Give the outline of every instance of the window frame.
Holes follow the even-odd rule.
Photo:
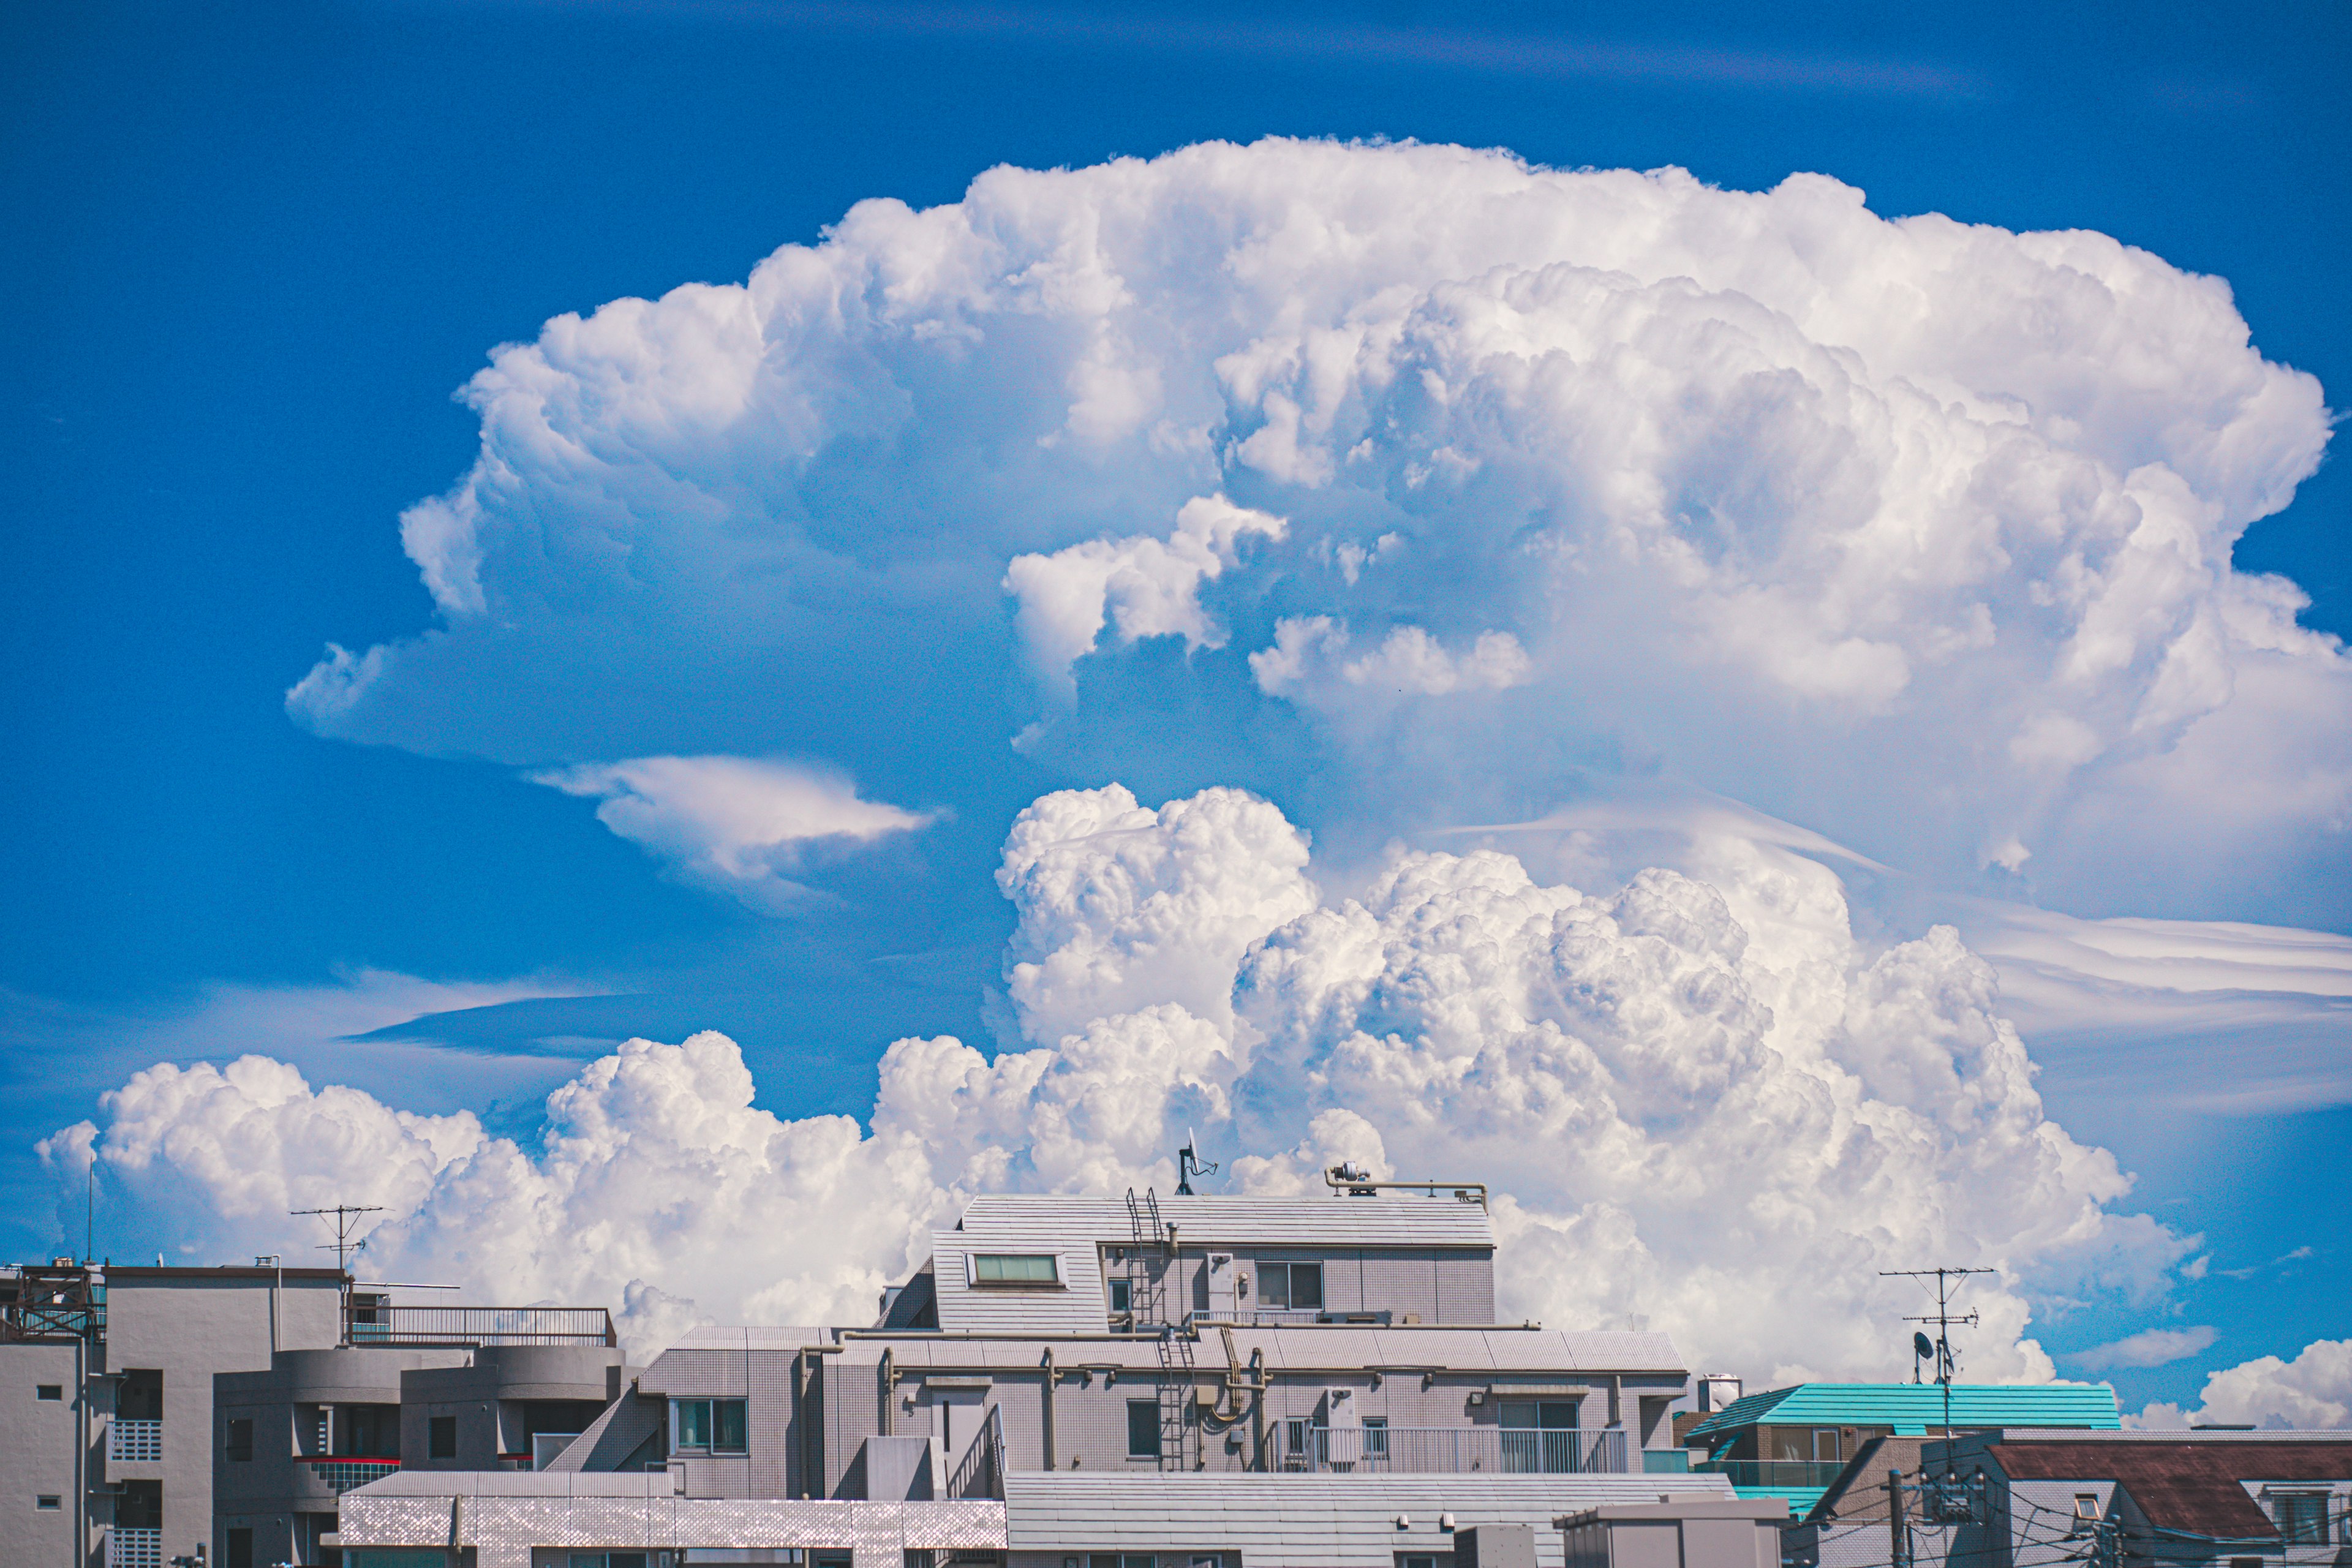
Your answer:
[[[36,1494],[36,1511],[62,1511],[62,1494]]]
[[[2330,1492],[2316,1489],[2276,1490],[2270,1494],[2273,1505],[2271,1512],[2284,1547],[2329,1545]],[[2288,1515],[2291,1504],[2298,1516],[2291,1531]],[[2315,1509],[2315,1517],[2303,1517],[2303,1510],[2307,1506]],[[2308,1526],[2312,1530],[2308,1535],[2296,1533]]]
[[[671,1452],[722,1456],[748,1454],[748,1400],[741,1396],[696,1395],[669,1398]],[[699,1441],[688,1437],[688,1408],[699,1410]],[[731,1447],[727,1441],[731,1425],[736,1441]]]
[[[456,1459],[458,1456],[459,1439],[457,1417],[454,1415],[428,1415],[426,1419],[427,1459]],[[445,1452],[440,1438],[445,1431],[447,1435],[447,1446]]]
[[[1130,1460],[1150,1460],[1157,1462],[1164,1458],[1158,1398],[1130,1399],[1127,1401],[1127,1458]],[[1137,1446],[1139,1430],[1138,1422],[1139,1411],[1149,1416],[1144,1429],[1149,1431],[1150,1442],[1148,1449],[1139,1449]]]
[[[36,1402],[49,1402],[63,1403],[63,1385],[59,1384],[36,1384]]]
[[[248,1416],[231,1416],[225,1419],[224,1444],[224,1458],[227,1463],[251,1463],[253,1458],[255,1420]]]
[[[1057,1289],[1066,1288],[1059,1254],[1050,1253],[969,1253],[968,1285],[980,1289]],[[1007,1271],[1012,1264],[1023,1267]],[[1038,1265],[1043,1265],[1043,1273],[1035,1271]]]

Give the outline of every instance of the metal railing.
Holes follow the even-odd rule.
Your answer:
[[[163,1568],[161,1529],[113,1526],[107,1531],[107,1568]]]
[[[1275,1468],[1295,1472],[1426,1474],[1462,1473],[1512,1474],[1625,1474],[1638,1471],[1638,1449],[1629,1456],[1625,1432],[1616,1429],[1525,1429],[1482,1426],[1433,1428],[1368,1426],[1334,1428],[1287,1420],[1277,1426]]]
[[[602,1308],[524,1307],[519,1308],[372,1305],[346,1310],[345,1342],[355,1345],[555,1346],[614,1346],[617,1343],[608,1310]]]
[[[338,1495],[398,1472],[402,1463],[398,1458],[386,1457],[332,1456],[306,1458],[299,1462],[309,1465],[320,1483]]]
[[[1826,1487],[1845,1468],[1843,1460],[1766,1460],[1729,1459],[1706,1461],[1692,1465],[1693,1472],[1725,1475],[1737,1487],[1806,1489]]]
[[[1394,1314],[1385,1310],[1375,1311],[1349,1311],[1323,1309],[1276,1309],[1201,1310],[1186,1313],[1183,1327],[1196,1331],[1204,1327],[1276,1327],[1328,1325],[1389,1326]]]
[[[947,1495],[950,1500],[996,1499],[1003,1498],[1004,1443],[1000,1407],[992,1405],[982,1425],[948,1479]]]
[[[106,1457],[111,1462],[160,1462],[162,1458],[162,1422],[157,1420],[118,1419],[109,1422]]]

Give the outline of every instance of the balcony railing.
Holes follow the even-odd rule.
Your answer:
[[[378,1305],[349,1309],[346,1321],[346,1342],[352,1344],[484,1346],[613,1346],[617,1343],[608,1310],[601,1308],[514,1308]]]
[[[310,1467],[321,1484],[338,1495],[398,1472],[402,1463],[397,1458],[351,1456],[305,1458],[300,1462]]]
[[[992,1405],[982,1425],[948,1479],[947,1491],[950,1500],[1000,1499],[1003,1496],[1004,1445],[1001,1408]]]
[[[111,1462],[160,1462],[162,1458],[162,1424],[161,1420],[115,1419],[108,1425],[107,1458]]]
[[[1275,1468],[1286,1471],[1349,1473],[1621,1474],[1638,1471],[1640,1461],[1630,1454],[1622,1429],[1534,1430],[1482,1426],[1438,1428],[1364,1426],[1329,1427],[1292,1421],[1280,1425]]]
[[[115,1526],[109,1529],[107,1538],[107,1568],[163,1568],[161,1529]]]
[[[1691,1467],[1696,1473],[1725,1474],[1735,1487],[1804,1489],[1828,1487],[1845,1468],[1843,1460],[1761,1460],[1730,1459],[1701,1462]]]

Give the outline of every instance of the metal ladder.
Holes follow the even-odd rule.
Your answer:
[[[1187,1405],[1192,1395],[1194,1363],[1191,1334],[1169,1317],[1166,1307],[1169,1276],[1174,1272],[1176,1260],[1170,1233],[1158,1207],[1155,1189],[1148,1189],[1139,1201],[1130,1187],[1126,1196],[1130,1220],[1130,1243],[1125,1261],[1133,1331],[1153,1333],[1158,1358],[1157,1405],[1160,1436],[1158,1468],[1165,1472],[1187,1469],[1190,1426]]]

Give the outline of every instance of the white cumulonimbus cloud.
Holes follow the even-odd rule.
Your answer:
[[[1144,537],[1085,542],[1049,554],[1016,555],[1007,569],[1003,586],[1018,602],[1017,623],[1039,674],[1065,698],[1076,697],[1069,668],[1077,659],[1094,649],[1108,614],[1124,644],[1152,636],[1181,635],[1189,649],[1223,647],[1226,635],[1198,601],[1198,588],[1237,563],[1240,539],[1254,534],[1279,541],[1286,529],[1286,520],[1241,507],[1220,495],[1192,498],[1179,510],[1175,531],[1166,540]]]
[[[1995,1379],[2051,1372],[2026,1323],[2037,1293],[2160,1290],[2189,1243],[2116,1206],[2130,1184],[2105,1152],[2078,1144],[2043,1114],[2022,1042],[1995,1009],[1990,972],[1946,929],[1878,952],[1854,940],[1838,879],[1810,859],[1744,838],[1709,843],[1691,873],[1654,868],[1600,893],[1538,882],[1509,855],[1402,853],[1350,898],[1310,881],[1305,837],[1266,801],[1217,789],[1150,809],[1114,786],[1046,795],[1020,815],[1006,843],[1000,881],[1020,917],[1005,971],[1027,1047],[989,1056],[950,1037],[901,1039],[884,1055],[871,1122],[763,1110],[740,1051],[722,1036],[626,1044],[556,1090],[535,1143],[489,1136],[470,1113],[420,1118],[263,1058],[141,1072],[43,1150],[73,1187],[93,1154],[112,1189],[208,1215],[215,1246],[279,1250],[287,1209],[333,1200],[383,1204],[375,1267],[464,1284],[480,1299],[601,1301],[628,1310],[640,1345],[703,1313],[762,1321],[864,1321],[878,1289],[920,1257],[923,1233],[981,1190],[1107,1190],[1172,1181],[1171,1151],[1187,1129],[1225,1153],[1235,1190],[1316,1191],[1329,1162],[1491,1182],[1505,1247],[1504,1310],[1577,1326],[1648,1321],[1706,1361],[1768,1377],[1884,1375],[1901,1356],[1907,1286],[1874,1271],[1964,1256],[2003,1271],[1969,1302],[1983,1317],[1969,1372]]]
[[[2336,1430],[2352,1427],[2352,1339],[2314,1341],[2290,1360],[2269,1354],[2209,1373],[2196,1408],[2187,1411],[2169,1404],[2152,1404],[2130,1422],[2138,1426],[2173,1428],[2209,1424]]]
[[[611,831],[667,862],[682,879],[732,895],[754,909],[782,913],[807,904],[812,890],[788,875],[824,852],[920,828],[933,816],[861,798],[851,782],[827,771],[784,763],[729,756],[655,756],[534,772],[531,781],[601,802],[595,815]]]
[[[856,699],[877,714],[920,702],[931,723],[828,733],[827,754],[853,773],[924,744],[970,768],[1012,767],[1003,742],[1030,707],[1023,750],[1100,777],[1143,743],[1211,778],[1233,749],[1317,739],[1330,809],[1372,827],[1534,816],[1559,803],[1561,765],[1616,758],[1710,787],[1942,882],[2029,883],[2046,903],[2322,923],[2342,902],[2352,799],[2352,660],[2297,621],[2299,590],[2231,563],[2242,531],[2284,506],[2323,454],[2331,418],[2314,379],[2261,357],[2226,286],[2093,232],[2018,233],[1934,216],[1879,217],[1849,185],[1803,174],[1757,194],[1711,188],[1678,170],[1560,172],[1459,147],[1267,141],[1054,172],[993,169],[950,205],[862,202],[816,244],[780,248],[742,282],[616,301],[499,350],[466,394],[483,421],[480,460],[448,494],[410,510],[402,533],[442,616],[423,636],[326,658],[289,693],[291,712],[321,733],[510,760],[805,747],[793,716]],[[1200,702],[1216,721],[1178,727],[1124,724],[1136,700]],[[1170,662],[1139,645],[1179,637],[1196,657]],[[1088,699],[1088,660],[1128,672]]]

